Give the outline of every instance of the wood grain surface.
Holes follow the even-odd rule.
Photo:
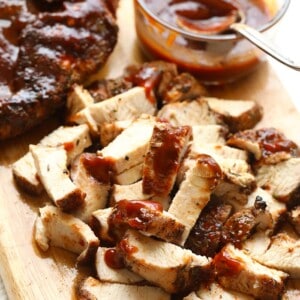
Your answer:
[[[33,227],[37,214],[38,207],[43,206],[47,200],[46,196],[34,198],[20,193],[13,182],[10,165],[12,163],[27,152],[29,143],[37,143],[39,139],[59,125],[59,118],[53,118],[30,132],[16,139],[0,143],[0,255],[0,273],[3,279],[9,298],[14,300],[23,299],[73,299],[75,287],[79,281],[88,271],[82,269],[78,270],[75,266],[75,257],[66,251],[52,247],[47,253],[40,252],[33,243]],[[264,107],[264,117],[259,126],[274,126],[284,131],[288,137],[300,144],[299,130],[300,126],[300,116],[283,87],[268,64],[266,63],[250,76],[235,84],[212,90],[212,94],[223,98],[242,99],[250,99],[258,102]],[[101,77],[115,77],[122,74],[124,67],[130,63],[141,62],[143,57],[139,50],[136,40],[134,29],[134,20],[131,0],[121,0],[118,16],[120,27],[119,43],[104,69],[97,75]]]

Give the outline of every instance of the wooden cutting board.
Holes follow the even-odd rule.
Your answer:
[[[14,300],[23,299],[74,299],[74,289],[79,281],[88,271],[83,269],[79,271],[75,266],[75,257],[64,250],[52,248],[46,253],[40,252],[33,243],[33,227],[37,214],[38,207],[44,205],[46,197],[33,198],[20,193],[16,188],[12,179],[10,164],[26,153],[30,143],[37,143],[39,139],[59,125],[59,120],[53,118],[36,129],[14,140],[0,143],[0,255],[0,273],[3,279],[9,298]],[[296,110],[288,95],[270,67],[266,62],[258,71],[238,83],[211,91],[215,95],[223,98],[242,99],[250,99],[258,102],[264,107],[264,117],[259,126],[274,126],[284,131],[288,137],[300,144],[299,130],[300,126],[300,115]],[[115,77],[122,74],[124,67],[130,63],[140,62],[144,60],[136,42],[132,4],[132,0],[121,0],[118,16],[120,28],[119,42],[114,52],[106,66],[98,76],[103,77]]]

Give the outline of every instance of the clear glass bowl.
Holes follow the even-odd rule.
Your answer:
[[[186,31],[160,18],[156,12],[150,9],[149,2],[159,0],[134,0],[136,32],[141,46],[146,55],[150,59],[162,59],[176,63],[181,71],[188,71],[198,77],[201,82],[208,84],[222,84],[234,81],[252,72],[265,59],[265,55],[258,49],[249,42],[233,33],[228,34],[210,35],[202,35]],[[262,2],[269,14],[268,20],[256,28],[260,32],[268,33],[278,22],[286,12],[290,1],[268,0],[254,0]]]

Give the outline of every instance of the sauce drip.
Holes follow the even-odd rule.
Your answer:
[[[105,251],[104,258],[105,262],[110,268],[115,269],[121,269],[125,268],[124,258],[123,258],[122,254],[115,249],[111,248],[113,249],[108,249]]]
[[[163,209],[161,204],[157,202],[148,200],[130,200],[132,201],[124,200],[120,200],[115,206],[112,213],[109,218],[108,222],[110,235],[114,237],[118,240],[122,237],[128,227],[139,230],[145,230],[151,223],[153,219],[156,215],[161,213]]]
[[[89,153],[84,153],[81,157],[82,162],[89,174],[94,177],[98,181],[103,183],[108,184],[111,182],[113,174],[114,174],[114,160],[110,158],[106,158]]]

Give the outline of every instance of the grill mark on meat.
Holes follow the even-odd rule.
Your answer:
[[[0,65],[4,75],[0,75],[0,85],[3,92],[0,96],[0,140],[15,136],[31,128],[52,114],[64,105],[65,99],[70,86],[74,83],[81,83],[90,75],[96,72],[105,61],[114,48],[117,37],[117,27],[114,18],[102,0],[85,0],[73,2],[65,1],[56,1],[51,4],[44,2],[32,1],[8,1],[0,0],[0,18],[8,20],[6,26],[0,23],[0,52],[1,56]]]

